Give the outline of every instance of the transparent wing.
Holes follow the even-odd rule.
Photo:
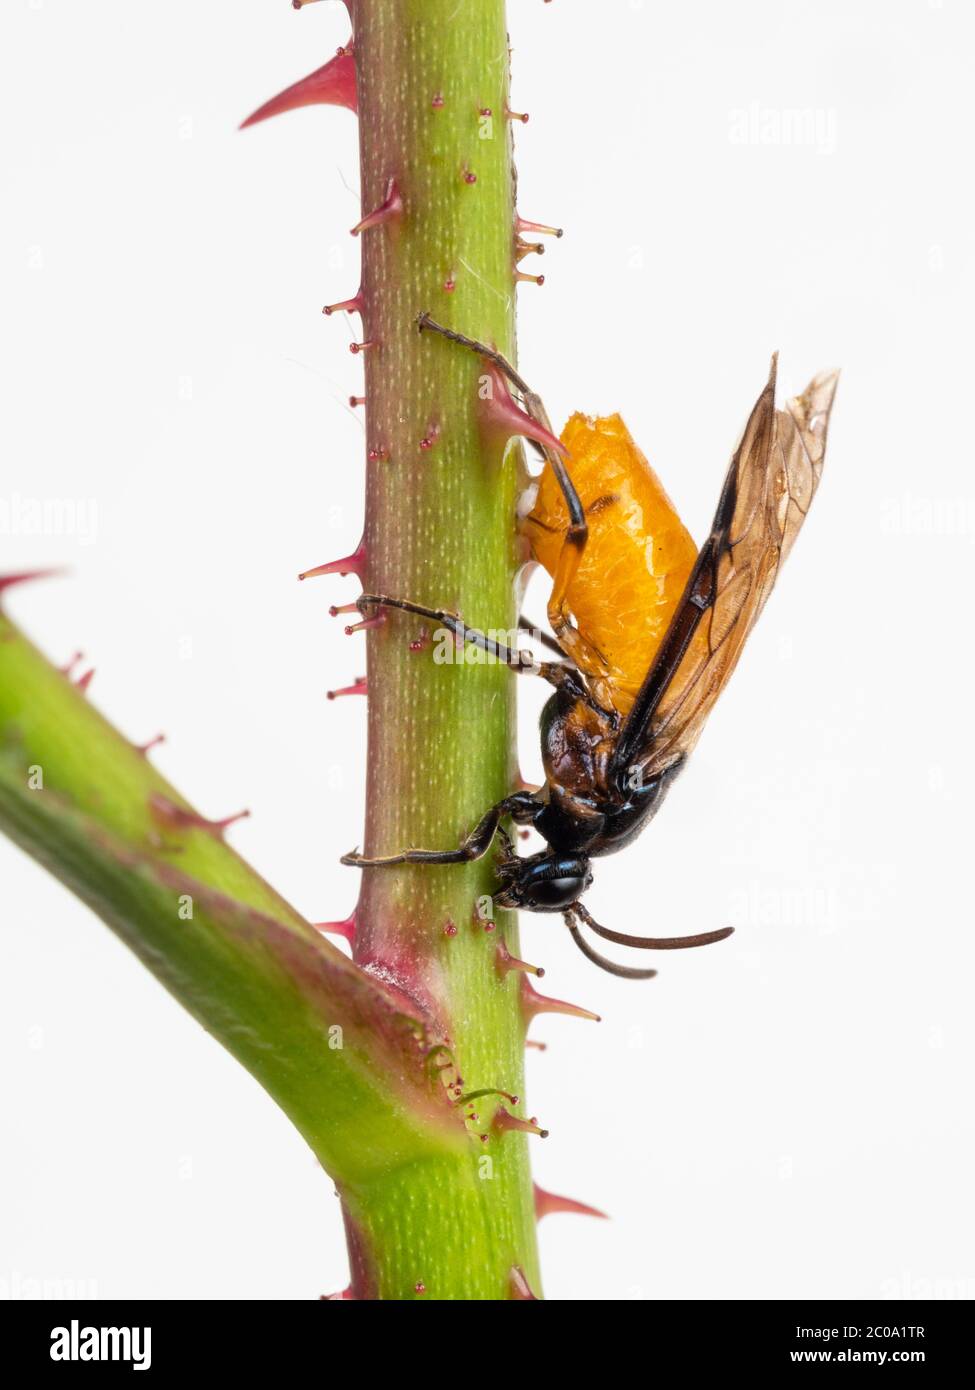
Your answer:
[[[711,532],[701,551],[683,598],[621,734],[617,762],[624,767],[638,766],[647,781],[692,749],[717,698],[727,682],[808,511],[822,474],[828,424],[838,373],[823,373],[804,392],[777,411],[774,404],[775,359],[768,384],[756,403],[729,469]]]

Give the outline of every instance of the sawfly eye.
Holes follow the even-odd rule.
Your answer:
[[[557,910],[571,905],[586,888],[586,880],[581,876],[566,876],[539,882],[532,886],[530,902],[530,907]]]

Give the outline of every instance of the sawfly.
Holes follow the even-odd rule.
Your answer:
[[[496,367],[519,394],[526,414],[541,427],[537,446],[545,461],[533,504],[522,524],[534,557],[554,579],[547,611],[560,661],[546,662],[468,626],[458,614],[386,595],[363,594],[357,602],[361,612],[388,607],[427,617],[517,671],[539,674],[555,688],[540,718],[545,784],[537,790],[518,790],[491,807],[457,849],[410,849],[377,859],[349,853],[342,862],[368,868],[400,864],[453,864],[481,858],[499,834],[497,907],[562,914],[575,942],[592,962],[622,978],[647,978],[656,972],[616,964],[596,952],[580,931],[580,923],[611,943],[647,950],[706,945],[730,935],[731,928],[686,937],[648,938],[610,930],[596,922],[580,900],[593,881],[590,861],[627,847],[652,819],[695,744],[744,647],[808,512],[821,478],[829,418],[839,373],[822,373],[797,397],[775,408],[776,357],[729,465],[709,536],[697,549],[657,478],[618,415],[598,420],[573,415],[558,443],[544,407],[513,367],[495,350],[436,323],[424,313],[418,324],[480,355]],[[548,849],[520,857],[501,823],[507,817],[540,833]]]

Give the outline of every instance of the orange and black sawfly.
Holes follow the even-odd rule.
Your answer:
[[[590,860],[622,850],[648,825],[692,749],[746,642],[810,507],[820,480],[837,372],[821,373],[781,410],[775,406],[776,358],[731,460],[709,535],[698,551],[619,416],[596,420],[573,415],[558,444],[541,401],[505,359],[488,346],[445,328],[423,314],[418,323],[478,354],[499,369],[519,394],[528,417],[540,426],[538,449],[545,461],[534,503],[523,524],[534,556],[554,577],[548,613],[560,662],[537,662],[531,654],[467,626],[460,615],[387,595],[362,594],[359,609],[394,608],[427,617],[517,671],[538,673],[556,689],[544,708],[540,728],[546,783],[536,791],[518,790],[489,809],[459,847],[448,850],[409,849],[379,859],[347,854],[342,862],[369,868],[406,863],[449,864],[479,859],[500,835],[498,907],[563,914],[573,938],[590,961],[623,978],[647,978],[656,972],[616,964],[595,951],[580,931],[580,922],[606,940],[629,947],[663,949],[704,945],[730,935],[731,928],[681,938],[647,938],[610,930],[595,921],[579,899],[592,883]],[[505,817],[539,832],[549,848],[519,857],[502,824]]]

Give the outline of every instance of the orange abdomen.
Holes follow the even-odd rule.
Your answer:
[[[697,548],[654,472],[618,414],[596,419],[576,413],[568,421],[560,437],[568,452],[567,467],[585,509],[590,538],[566,597],[579,630],[603,660],[600,676],[613,705],[624,715],[630,708],[673,615],[697,555]],[[552,468],[547,463],[541,475],[535,506],[524,522],[535,558],[554,576],[569,515]]]

